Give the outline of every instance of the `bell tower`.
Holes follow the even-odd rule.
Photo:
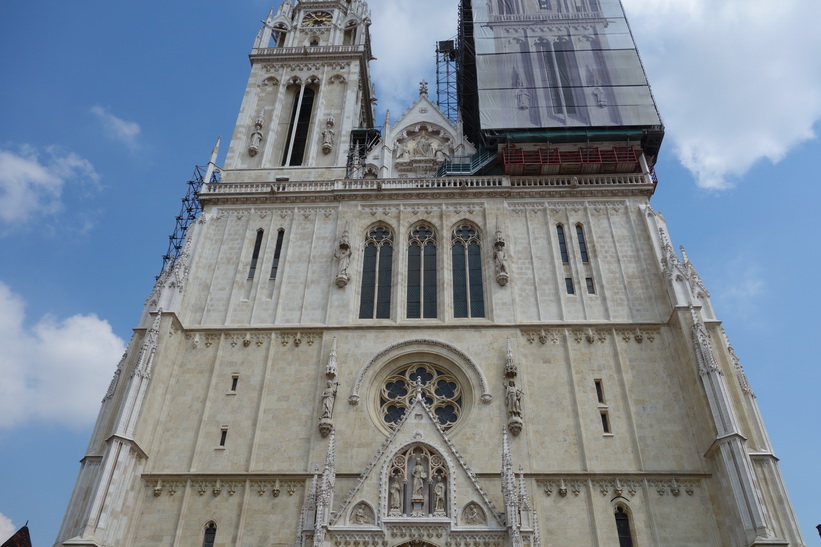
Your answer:
[[[296,4],[284,3],[268,14],[255,40],[250,55],[251,71],[226,160],[225,171],[229,181],[243,182],[334,179],[344,177],[350,154],[352,129],[373,127],[373,91],[368,64],[372,57],[369,38],[370,10],[362,0],[334,1],[300,0]]]

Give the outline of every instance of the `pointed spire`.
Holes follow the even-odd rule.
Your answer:
[[[501,473],[502,485],[502,492],[508,512],[508,523],[510,526],[512,517],[510,510],[518,505],[518,496],[516,490],[515,479],[509,447],[507,431],[503,427],[502,434],[502,469]]]
[[[506,377],[511,378],[517,376],[517,368],[514,362],[513,358],[511,340],[508,336],[506,343],[506,352],[505,367],[504,372]]]
[[[519,469],[519,501],[521,510],[530,510],[531,506],[530,499],[527,491],[524,472],[523,473],[523,468],[520,464]]]
[[[210,158],[203,181],[204,185],[210,183],[213,176],[214,171],[217,169],[216,162],[219,150],[221,139],[219,135],[212,150]]]
[[[326,375],[330,377],[335,377],[337,374],[337,337],[335,335],[333,339],[328,362],[326,369]]]
[[[694,296],[697,295],[699,289],[708,297],[710,296],[694,266],[690,261],[682,245],[680,248],[684,269],[689,283]]]

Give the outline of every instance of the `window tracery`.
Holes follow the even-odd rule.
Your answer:
[[[453,231],[452,244],[453,296],[454,317],[484,317],[483,284],[481,266],[481,254],[480,241],[476,229],[467,224],[461,224]]]
[[[449,503],[448,470],[444,459],[440,453],[423,444],[417,442],[394,456],[388,470],[388,517],[417,516],[447,517],[449,513]]]
[[[393,235],[389,228],[378,224],[367,235],[365,239],[359,319],[386,318],[390,317],[392,270]]]
[[[419,224],[412,230],[408,242],[407,318],[435,318],[437,314],[437,280],[436,257],[436,241],[434,229],[429,224]]]
[[[384,379],[380,394],[380,410],[383,421],[392,429],[401,420],[408,408],[412,405],[418,388],[425,403],[437,418],[442,428],[446,430],[453,426],[460,417],[462,409],[462,388],[457,378],[445,370],[427,363],[416,363],[403,366]]]

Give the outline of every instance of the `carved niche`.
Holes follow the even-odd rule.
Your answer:
[[[428,446],[421,443],[416,443],[395,455],[391,461],[387,477],[388,517],[446,517],[449,513],[448,495],[449,496],[448,470],[443,456]]]
[[[419,124],[402,132],[396,140],[395,145],[395,167],[397,172],[409,174],[415,174],[428,173],[434,170],[447,158],[453,157],[453,143],[449,135],[443,130],[435,126],[427,124]]]

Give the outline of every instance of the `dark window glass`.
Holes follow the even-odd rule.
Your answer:
[[[390,306],[392,274],[392,234],[388,229],[382,226],[377,226],[366,237],[364,252],[359,319],[390,318]]]
[[[223,429],[221,432],[220,441],[220,446],[225,446],[227,438],[227,429]]]
[[[572,278],[565,278],[566,288],[567,294],[573,294],[575,293],[574,288],[574,286]]]
[[[315,94],[314,90],[306,86],[302,92],[302,99],[300,102],[300,88],[295,86],[294,101],[291,118],[286,139],[285,147],[283,154],[282,165],[298,166],[302,165],[310,124],[312,110]],[[289,153],[290,151],[290,161],[288,161]]]
[[[566,242],[564,230],[562,225],[557,225],[557,233],[562,262],[567,264],[569,261]]]
[[[232,379],[231,387],[230,391],[236,391],[238,382],[238,376],[233,376]]]
[[[453,293],[454,317],[484,317],[483,286],[481,267],[481,249],[476,230],[469,225],[463,225],[454,230],[452,244]]]
[[[587,279],[586,277],[587,292],[590,294],[595,294],[595,287],[593,281],[593,279],[588,277]]]
[[[430,226],[422,224],[417,226],[410,235],[408,251],[407,300],[407,318],[435,318],[437,313],[436,249],[434,232]]]
[[[255,243],[250,267],[248,275],[248,279],[253,279],[255,275],[255,272],[260,252],[261,245],[263,236],[263,230],[257,231]]]
[[[380,249],[379,258],[379,268],[376,313],[377,318],[390,318],[390,307],[392,276],[392,246],[386,245]]]
[[[209,522],[205,529],[203,543],[203,547],[212,547],[215,543],[216,530],[217,530],[215,522]]]
[[[620,505],[616,510],[615,514],[615,518],[619,543],[619,547],[633,547],[633,543],[628,514],[624,510]]]
[[[590,261],[589,260],[585,238],[583,229],[581,225],[576,225],[576,230],[578,241],[582,262],[586,263]]]
[[[604,403],[603,389],[601,380],[595,380],[595,386],[597,395],[597,399],[599,403]]]
[[[279,264],[281,253],[284,235],[284,230],[280,229],[278,232],[274,255],[270,277],[270,279],[276,279]]]
[[[468,301],[467,270],[465,248],[458,243],[454,243],[452,250],[453,274],[453,295],[454,317],[468,317]]]
[[[610,427],[608,415],[605,411],[601,413],[601,418],[603,430],[604,433],[610,433]]]

